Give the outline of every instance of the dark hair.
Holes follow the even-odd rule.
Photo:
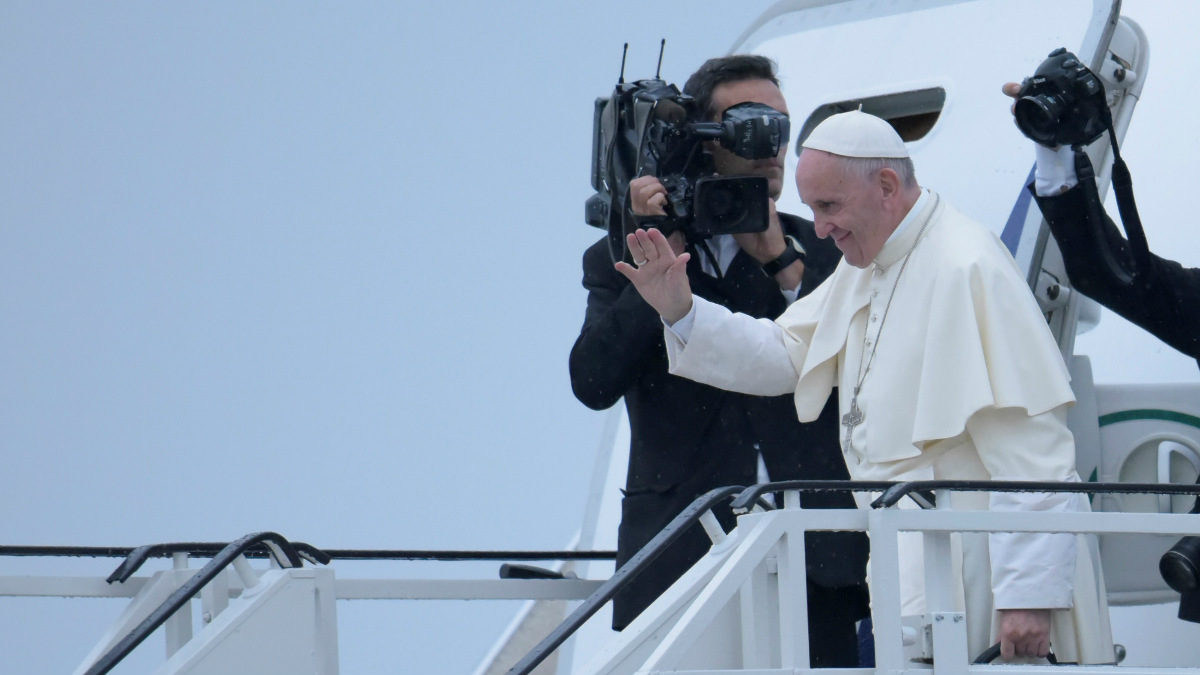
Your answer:
[[[739,54],[709,59],[695,72],[689,78],[684,86],[683,91],[696,99],[700,107],[711,120],[719,111],[711,110],[713,92],[716,87],[726,83],[757,79],[767,80],[779,87],[775,62],[766,56],[747,54]]]

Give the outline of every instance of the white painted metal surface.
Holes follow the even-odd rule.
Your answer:
[[[743,516],[729,540],[737,546],[719,545],[580,672],[596,675],[672,672],[810,673],[806,666],[807,634],[796,619],[803,582],[802,555],[796,555],[806,529],[868,529],[872,544],[872,577],[897,580],[900,570],[895,536],[902,531],[925,532],[929,613],[905,622],[899,615],[899,595],[895,581],[873,585],[873,616],[876,638],[876,669],[837,672],[996,672],[1019,673],[1057,672],[1042,666],[970,666],[962,614],[953,607],[948,568],[950,537],[953,532],[1031,531],[1065,532],[1154,533],[1172,536],[1200,533],[1200,519],[1183,515],[1126,513],[1015,513],[896,509],[865,511],[809,511],[792,508]],[[1199,673],[1198,659],[1174,663],[1165,655],[1155,666],[1134,668],[1110,666],[1072,667],[1073,672],[1102,673]],[[931,637],[926,655],[932,657],[933,666],[913,661],[926,646],[913,631],[904,630],[906,624],[924,626]]]
[[[962,616],[952,605],[947,553],[952,533],[1005,531],[1102,532],[1110,536],[1157,536],[1173,539],[1184,534],[1200,534],[1200,517],[1168,513],[1023,513],[898,509],[802,510],[790,495],[783,509],[742,515],[733,531],[630,626],[593,654],[589,663],[571,672],[604,675],[660,672],[809,673],[808,660],[803,535],[808,530],[867,530],[872,542],[873,611],[877,668],[840,671],[870,673],[928,672],[932,666],[912,659],[931,656],[934,672],[1055,672],[1028,666],[969,667]],[[216,673],[337,672],[336,600],[387,599],[554,597],[579,600],[598,583],[578,580],[445,582],[435,592],[423,587],[429,580],[335,580],[335,566],[312,569],[253,569],[248,581],[230,571],[216,587],[225,589],[229,604],[221,612],[201,595],[204,619],[192,638],[177,646],[159,673]],[[929,613],[921,617],[899,616],[897,534],[910,531],[925,532]],[[80,668],[81,672],[191,573],[179,569],[131,581],[141,589],[123,615]],[[96,583],[27,578],[0,578],[0,588],[6,596],[77,592]],[[1139,667],[1073,667],[1084,673],[1200,673],[1200,659],[1177,660],[1178,654],[1158,654],[1158,661]],[[192,632],[190,609],[174,617],[187,626],[164,632],[168,641]]]

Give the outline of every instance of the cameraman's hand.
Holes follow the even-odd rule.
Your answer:
[[[774,200],[769,200],[769,217],[767,229],[762,232],[733,234],[734,238],[742,249],[757,260],[760,265],[777,259],[787,247]],[[800,286],[802,280],[804,268],[803,262],[797,261],[778,273],[775,277],[781,287],[791,290]]]
[[[690,254],[676,255],[666,237],[658,229],[638,230],[627,236],[627,246],[637,267],[621,262],[615,264],[616,270],[630,280],[648,304],[652,306],[668,324],[674,324],[691,310],[692,298],[686,267]]]
[[[1015,101],[1018,97],[1021,87],[1020,83],[1008,82],[1002,86],[1002,92],[1014,100],[1010,107],[1010,112],[1015,113]]]
[[[644,216],[655,215],[666,216],[665,205],[667,201],[666,189],[655,176],[642,176],[629,182],[629,193],[631,197],[631,210],[635,215]],[[686,237],[681,230],[676,230],[667,239],[676,256],[681,255],[686,249]]]
[[[667,190],[655,176],[641,176],[630,181],[628,188],[631,199],[631,209],[634,214],[644,216],[666,216]]]

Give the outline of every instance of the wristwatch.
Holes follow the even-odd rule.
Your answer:
[[[763,271],[769,276],[774,276],[790,265],[798,260],[803,261],[806,256],[806,251],[799,241],[791,235],[785,235],[785,249],[779,257],[762,265]]]

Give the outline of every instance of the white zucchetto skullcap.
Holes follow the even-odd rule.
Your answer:
[[[865,158],[907,158],[909,154],[904,142],[890,124],[878,117],[855,110],[832,115],[817,125],[802,144],[803,148],[819,150],[846,157]]]

